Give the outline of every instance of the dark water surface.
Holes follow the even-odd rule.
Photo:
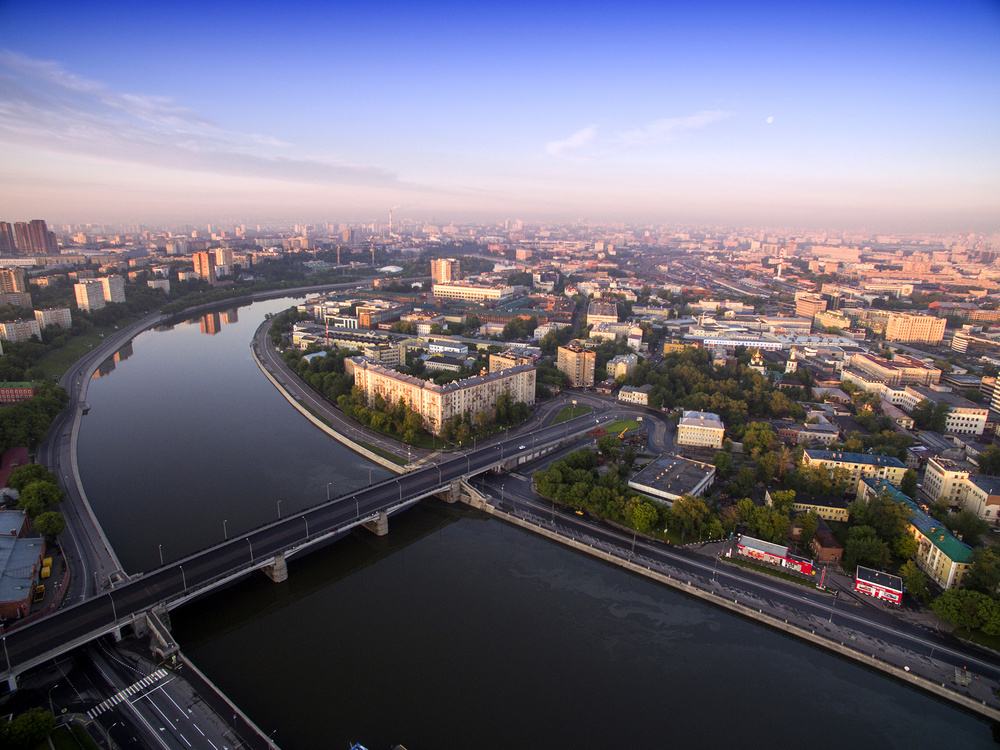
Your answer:
[[[426,503],[390,520],[390,535],[380,540],[362,531],[289,565],[290,579],[279,586],[257,576],[172,614],[176,635],[189,656],[284,748],[347,748],[351,740],[382,750],[399,741],[411,750],[542,748],[781,747],[836,748],[967,748],[995,746],[989,725],[867,670],[466,509]],[[147,570],[158,564],[158,544],[169,560],[221,539],[223,518],[231,534],[274,518],[278,497],[285,513],[323,499],[329,481],[334,493],[368,483],[368,465],[316,430],[276,393],[250,360],[249,341],[265,312],[286,308],[288,300],[240,308],[238,322],[207,336],[200,323],[144,334],[108,377],[92,381],[80,444],[81,470],[89,498],[127,569]]]

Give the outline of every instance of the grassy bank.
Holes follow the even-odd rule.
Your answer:
[[[114,332],[115,328],[99,328],[95,327],[80,335],[72,338],[64,345],[46,354],[37,364],[45,373],[46,378],[57,380],[78,360],[102,342],[104,337]]]
[[[574,405],[563,408],[556,416],[552,423],[554,425],[560,424],[593,411],[590,407],[583,405]]]

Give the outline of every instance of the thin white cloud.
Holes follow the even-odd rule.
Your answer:
[[[688,116],[662,119],[618,134],[613,142],[622,148],[640,148],[658,145],[672,141],[732,117],[734,113],[721,110],[700,111]]]
[[[591,124],[577,131],[567,138],[560,141],[551,141],[546,146],[546,152],[551,155],[566,155],[576,153],[589,146],[597,138],[597,124]]]
[[[390,171],[381,168],[290,156],[288,145],[268,135],[230,131],[168,97],[116,93],[104,84],[70,73],[54,62],[35,60],[13,52],[0,50],[0,144],[46,153],[58,153],[110,162],[321,184],[411,188]]]

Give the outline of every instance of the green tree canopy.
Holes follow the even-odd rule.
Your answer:
[[[62,513],[54,511],[46,511],[37,515],[33,523],[35,530],[43,536],[52,539],[56,539],[64,531],[66,523]]]
[[[55,484],[45,481],[36,481],[27,485],[19,494],[18,508],[26,511],[29,517],[33,519],[50,508],[62,502],[65,498],[65,493]]]
[[[58,479],[56,475],[49,470],[46,466],[39,464],[27,464],[14,468],[10,473],[7,484],[14,489],[20,491],[29,484],[35,481],[45,481],[54,484],[58,484]]]

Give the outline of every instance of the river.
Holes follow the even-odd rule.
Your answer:
[[[356,740],[375,750],[402,743],[410,750],[541,748],[657,748],[685,742],[705,746],[907,747],[990,747],[995,745],[990,725],[872,672],[462,507],[430,502],[391,519],[389,536],[379,539],[362,531],[289,565],[290,580],[277,586],[260,575],[173,613],[175,633],[188,655],[284,748],[346,748]],[[370,481],[388,474],[341,447],[301,417],[264,378],[250,357],[249,342],[265,314],[288,308],[288,299],[254,304],[230,313],[141,334],[88,389],[89,412],[80,431],[80,467],[87,495],[126,569],[134,573],[174,559],[275,518],[278,512],[291,512]]]

